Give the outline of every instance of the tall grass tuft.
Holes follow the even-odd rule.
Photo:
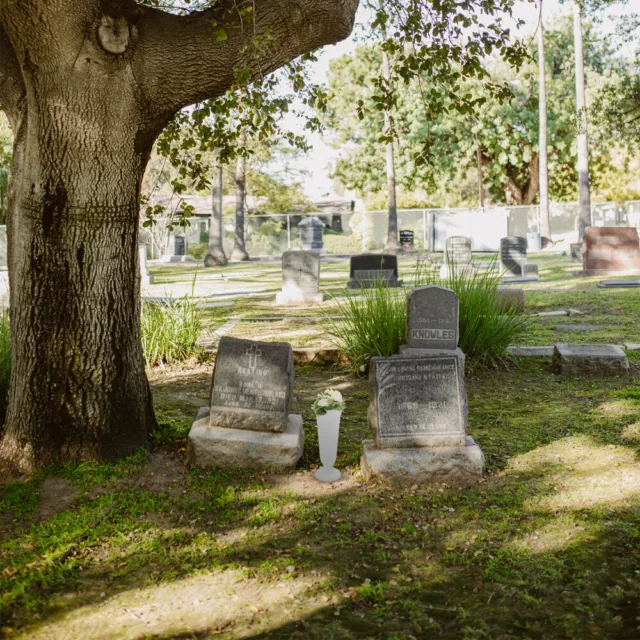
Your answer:
[[[406,324],[406,295],[402,288],[390,288],[382,280],[370,287],[358,290],[353,294],[348,295],[345,301],[334,298],[344,319],[327,319],[326,324],[327,330],[349,361],[353,370],[362,372],[367,366],[373,356],[388,356],[398,353],[399,347],[405,340]]]
[[[441,279],[434,266],[427,263],[418,263],[410,285],[404,289],[390,288],[380,281],[374,286],[347,295],[346,300],[336,300],[343,319],[327,319],[325,327],[351,364],[353,370],[364,371],[373,356],[389,356],[399,353],[399,348],[406,340],[406,313],[407,295],[412,288],[434,284],[452,289],[458,295],[460,308],[459,327],[460,333],[459,346],[472,363],[482,366],[489,365],[506,357],[506,350],[509,345],[516,343],[528,326],[530,319],[513,308],[506,311],[498,293],[499,282],[499,271],[495,259],[483,273],[473,270],[452,272],[450,277]]]
[[[459,346],[470,359],[481,365],[487,365],[505,358],[507,347],[516,343],[528,327],[530,319],[513,308],[505,310],[504,305],[499,296],[498,289],[500,285],[500,273],[495,257],[485,271],[451,269],[449,277],[441,279],[437,272],[424,263],[417,263],[414,279],[414,287],[418,287],[433,284],[449,288],[455,292],[459,299]]]
[[[200,354],[201,350],[198,343],[202,328],[202,321],[193,294],[187,294],[180,298],[167,297],[160,303],[143,301],[141,317],[141,334],[144,357],[148,367],[164,364],[171,364],[181,362]]]
[[[4,309],[0,318],[0,426],[4,423],[7,408],[8,396],[11,372],[11,347],[9,317],[8,310]]]

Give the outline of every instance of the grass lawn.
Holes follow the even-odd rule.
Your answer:
[[[184,463],[186,435],[198,407],[207,404],[212,365],[193,362],[182,367],[149,372],[160,427],[150,449],[114,465],[87,464],[48,470],[29,480],[9,482],[0,487],[0,626],[5,637],[37,639],[206,638],[394,639],[427,638],[640,638],[640,361],[631,354],[632,377],[595,380],[559,377],[550,373],[550,359],[521,360],[490,370],[469,370],[469,432],[485,451],[487,472],[481,483],[463,490],[445,486],[399,488],[362,482],[358,469],[362,440],[367,438],[368,381],[337,369],[303,366],[296,369],[294,410],[304,415],[306,454],[291,474],[188,469]],[[524,343],[583,342],[640,342],[638,291],[595,289],[593,280],[573,279],[567,257],[539,257],[541,282],[527,288],[527,313],[573,308],[586,315],[548,318],[533,316]],[[260,297],[236,300],[234,306],[202,310],[211,332],[235,316],[244,319],[229,334],[315,345],[328,341],[321,322],[309,318],[336,312],[333,304],[305,309],[275,308],[272,291]],[[342,419],[338,466],[345,471],[342,481],[330,486],[312,480],[319,454],[310,405],[317,391],[330,386],[340,389],[348,402]],[[228,277],[253,278],[275,292],[279,287],[279,264],[231,265],[218,271]],[[325,289],[340,296],[349,266],[339,263],[322,264]],[[184,266],[152,268],[158,279],[190,279],[192,270]],[[563,322],[603,326],[607,328],[583,333],[553,329]],[[251,320],[273,316],[299,319],[257,322]],[[400,271],[408,279],[412,264],[404,260]]]

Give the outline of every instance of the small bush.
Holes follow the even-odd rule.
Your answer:
[[[201,334],[202,322],[193,295],[187,294],[179,299],[167,298],[161,303],[151,302],[143,302],[141,317],[141,332],[143,351],[146,363],[149,367],[161,364],[169,364],[184,361],[199,354],[201,350],[198,346],[198,340]]]
[[[11,371],[11,352],[10,331],[8,311],[4,310],[0,319],[0,425],[3,424],[6,414]]]
[[[363,371],[373,356],[388,356],[398,353],[400,344],[404,343],[406,328],[406,295],[402,288],[390,288],[381,281],[374,286],[359,290],[347,297],[346,301],[337,300],[340,314],[344,316],[344,320],[327,320],[327,330],[349,360],[354,370]]]
[[[189,256],[199,261],[203,260],[207,253],[208,249],[208,243],[190,243],[188,246],[188,252]]]

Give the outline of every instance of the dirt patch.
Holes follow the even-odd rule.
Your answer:
[[[184,464],[174,453],[164,449],[155,451],[151,453],[147,464],[138,477],[131,481],[139,489],[165,494],[175,497],[182,495],[184,491],[183,486],[185,478],[188,474],[188,470]]]
[[[50,518],[54,515],[70,507],[78,494],[79,490],[71,484],[67,479],[51,477],[45,479],[40,485],[38,489],[40,500],[36,514],[37,520],[45,520]]]

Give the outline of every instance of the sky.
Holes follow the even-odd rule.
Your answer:
[[[328,145],[320,134],[306,136],[313,148],[297,162],[297,167],[306,171],[308,175],[304,178],[304,192],[310,199],[316,200],[328,194],[334,195],[328,167],[332,161],[338,157],[339,151]],[[335,45],[326,47],[320,53],[318,61],[312,66],[312,81],[320,83],[325,83],[330,61],[353,51],[357,41],[352,37]],[[523,20],[526,24],[516,32],[524,36],[534,35],[539,18],[539,3],[520,0],[514,10],[514,18]],[[570,13],[572,9],[572,2],[561,4],[556,0],[544,0],[544,24],[550,24],[558,15]],[[602,25],[603,34],[611,33],[615,27],[614,21],[610,18],[634,12],[628,4],[626,7],[616,6],[609,12]],[[287,126],[299,131],[294,122]]]

